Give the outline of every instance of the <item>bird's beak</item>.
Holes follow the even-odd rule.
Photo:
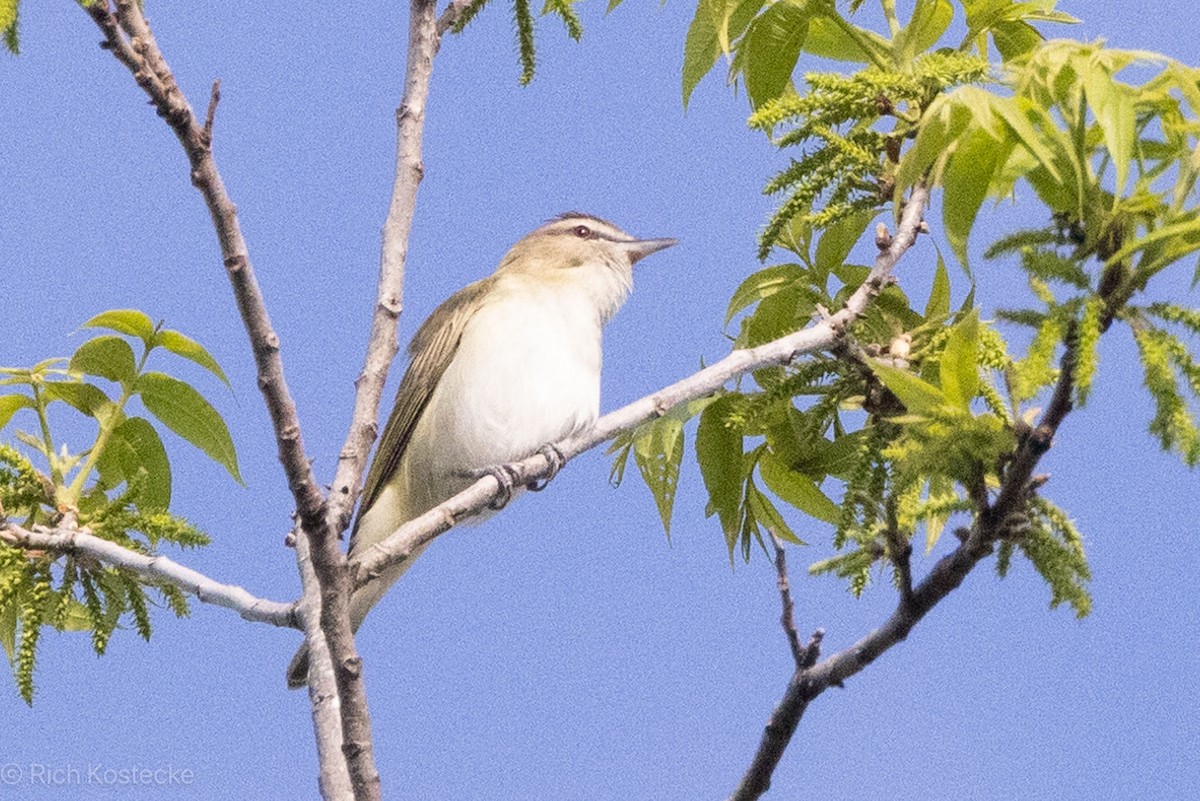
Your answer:
[[[623,243],[623,249],[629,257],[632,264],[649,255],[677,244],[678,240],[671,238],[660,238],[656,239],[636,240]]]

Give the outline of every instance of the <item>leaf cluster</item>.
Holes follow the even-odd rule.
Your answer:
[[[240,482],[236,453],[226,425],[217,410],[193,386],[169,374],[145,369],[152,352],[164,351],[199,365],[228,386],[224,372],[206,349],[183,333],[154,324],[144,313],[132,310],[112,310],[93,317],[82,327],[107,331],[84,342],[69,359],[50,359],[28,368],[0,368],[0,429],[8,429],[25,452],[10,444],[0,444],[0,515],[29,527],[52,527],[68,514],[70,523],[136,552],[150,554],[163,542],[186,547],[208,544],[208,538],[186,521],[168,512],[172,491],[171,465],[157,427],[149,418],[131,414],[128,406],[136,398],[153,420],[199,448]],[[97,652],[103,652],[112,631],[127,612],[141,636],[150,637],[147,589],[134,576],[71,555],[25,552],[5,545],[0,565],[0,634],[16,672],[18,689],[28,702],[33,694],[32,674],[39,628],[47,624],[62,630],[90,629]],[[96,428],[93,443],[77,453],[68,448],[59,433],[65,409],[89,418]],[[185,598],[173,587],[150,587],[178,614],[187,613]],[[10,424],[23,419],[37,426],[29,431]]]

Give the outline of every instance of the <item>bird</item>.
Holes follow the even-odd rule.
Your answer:
[[[511,247],[492,275],[470,284],[447,298],[420,326],[409,344],[409,362],[363,487],[347,555],[351,561],[401,526],[461,491],[489,472],[502,484],[501,504],[514,490],[501,466],[543,451],[551,461],[551,474],[563,460],[551,444],[591,428],[599,414],[602,330],[632,292],[634,263],[678,243],[672,238],[636,239],[605,218],[569,211],[536,228]],[[424,546],[351,595],[349,616],[356,632],[367,614],[428,546]],[[308,682],[307,646],[302,646],[288,667],[288,687],[299,688]]]

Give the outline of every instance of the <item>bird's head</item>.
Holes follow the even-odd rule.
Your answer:
[[[516,243],[502,261],[497,274],[521,275],[548,286],[568,286],[582,289],[595,297],[605,319],[622,303],[632,287],[632,266],[642,258],[676,244],[677,240],[668,238],[636,239],[612,223],[595,216],[576,212],[568,212],[553,219],[533,231]]]

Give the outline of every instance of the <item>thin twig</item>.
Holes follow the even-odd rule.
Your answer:
[[[341,449],[329,499],[326,522],[333,532],[339,534],[348,527],[369,452],[378,432],[378,411],[389,370],[398,351],[397,322],[402,311],[404,275],[418,188],[424,174],[422,151],[425,114],[434,58],[439,48],[440,34],[436,28],[436,0],[411,0],[408,53],[403,95],[397,111],[397,143],[395,173],[389,210],[382,230],[381,255],[376,298],[363,366],[357,379],[354,405],[346,439]]]
[[[794,620],[794,607],[790,589],[790,583],[787,566],[784,546],[779,537],[772,531],[770,535],[774,548],[778,590],[780,594],[782,608],[780,622],[787,638],[792,655],[797,669],[803,668],[806,655],[804,648],[801,644]]]
[[[213,83],[210,94],[210,101],[208,107],[202,132],[205,142],[211,145],[213,128],[216,110],[220,100],[220,79],[216,79]]]

